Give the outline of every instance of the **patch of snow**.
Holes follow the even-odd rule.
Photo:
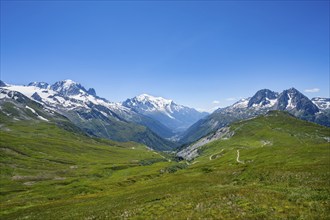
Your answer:
[[[0,99],[9,98],[7,94],[1,93],[0,94]]]
[[[278,99],[267,99],[271,102],[266,106],[269,107],[273,107],[275,104],[277,100]]]
[[[65,80],[62,82],[64,82],[63,87],[65,89],[69,89],[72,85],[76,85],[77,83],[70,79]]]
[[[246,98],[248,99],[242,99],[232,105],[231,108],[247,108],[248,106],[248,105],[250,98]]]
[[[256,108],[260,108],[262,104],[263,103],[258,103],[260,104],[253,104],[252,107]]]
[[[5,115],[9,117],[10,115],[11,117],[11,114],[6,112],[3,112]]]
[[[66,100],[62,97],[61,96],[57,96],[53,98],[54,101],[54,99],[61,104],[64,104]]]
[[[37,90],[41,90],[39,88],[32,86],[21,86],[11,85],[5,88],[12,91],[16,91],[21,93],[29,97],[31,97]]]
[[[103,116],[108,117],[108,114],[102,111],[100,111],[102,115],[105,115]]]
[[[26,108],[33,112],[34,114],[38,115],[34,109],[28,106],[25,106],[25,108]]]
[[[322,110],[329,109],[330,109],[330,99],[328,98],[314,97],[316,98],[313,98],[311,99],[314,104],[320,109]]]
[[[40,119],[48,122],[49,120],[39,115],[37,117]]]
[[[32,86],[25,86],[13,85],[9,85],[9,86],[5,88],[11,91],[16,91],[21,93],[29,98],[33,99],[34,100],[32,97],[33,94],[36,93],[41,97],[43,101],[46,101],[50,103],[55,103],[49,97],[49,96],[57,94],[55,91],[50,90],[42,89],[38,87]]]
[[[292,96],[289,92],[288,95],[288,99],[289,97],[288,103],[286,108],[289,109],[294,109],[295,107],[292,102]]]
[[[49,120],[37,114],[37,112],[32,108],[28,106],[25,106],[25,108],[30,110],[31,111],[40,119],[45,121],[49,121]]]

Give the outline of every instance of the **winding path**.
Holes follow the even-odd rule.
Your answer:
[[[211,155],[209,158],[209,160],[214,160],[212,158],[213,156],[221,153],[222,152],[223,152],[224,149],[220,150],[222,151],[216,153]],[[216,159],[215,157],[214,159]]]
[[[190,164],[187,160],[186,163],[188,166],[191,165],[198,163],[200,161],[195,161],[191,163]]]
[[[239,155],[240,157],[239,152],[239,150],[237,150],[237,156],[236,161],[239,163],[244,164],[244,162],[239,160]]]

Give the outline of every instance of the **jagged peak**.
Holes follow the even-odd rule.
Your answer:
[[[89,88],[87,92],[89,92],[87,93],[93,96],[96,96],[96,92],[94,88]]]
[[[288,89],[283,91],[283,92],[292,93],[302,93],[300,91],[293,87],[292,87]]]
[[[62,80],[55,83],[53,85],[57,84],[62,85],[65,87],[70,87],[74,85],[81,85],[81,84],[77,82],[70,79],[65,79],[67,80]]]
[[[281,96],[287,96],[290,100],[291,98],[298,99],[296,98],[301,99],[303,99],[301,98],[308,100],[310,99],[298,90],[293,87],[288,89],[287,89],[283,91],[280,95]]]
[[[255,95],[249,100],[248,107],[257,106],[262,106],[271,105],[275,104],[270,100],[274,100],[278,97],[278,93],[275,92],[268,89],[263,89],[258,91],[257,91]]]
[[[256,95],[258,93],[271,94],[276,94],[278,93],[273,91],[269,89],[264,88],[266,89],[262,89],[256,92]]]
[[[330,99],[330,98],[320,97],[314,97],[310,100],[315,101],[329,101]]]
[[[48,83],[44,82],[32,82],[27,85],[29,86],[34,86],[42,89],[46,89],[50,87]]]
[[[68,84],[81,84],[73,80],[69,79],[66,79],[62,81]]]
[[[1,80],[0,81],[0,87],[4,87],[8,85],[7,84]]]
[[[87,93],[87,91],[81,84],[69,79],[65,80],[59,81],[50,86],[50,90],[51,89],[62,94],[62,95],[69,96],[82,94]]]

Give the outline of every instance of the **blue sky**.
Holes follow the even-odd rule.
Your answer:
[[[291,87],[295,87],[309,97],[320,96],[329,98],[329,1],[295,1],[114,1],[1,1],[1,80],[14,84],[26,84],[32,81],[44,81],[50,83],[65,79],[73,79],[88,88],[93,87],[99,95],[113,101],[122,101],[129,97],[144,93],[173,99],[178,103],[201,109],[209,109],[219,106],[227,106],[239,98],[251,96],[259,89],[268,88],[275,91],[281,91]]]

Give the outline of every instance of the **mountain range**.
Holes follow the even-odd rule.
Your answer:
[[[207,114],[195,110],[175,103],[171,100],[153,97],[148,95],[142,95],[147,99],[141,99],[142,96],[138,96],[121,103],[114,103],[98,96],[93,88],[87,89],[80,84],[71,80],[63,80],[50,85],[44,82],[31,82],[27,86],[11,85],[1,82],[1,99],[15,99],[15,97],[25,97],[41,104],[44,108],[58,113],[66,117],[78,127],[90,135],[120,141],[134,141],[145,144],[151,148],[159,150],[170,150],[176,147],[177,144],[166,139],[173,137],[180,129],[174,129],[174,127],[182,126],[181,131],[186,128]]]
[[[203,137],[224,127],[233,122],[251,118],[264,114],[271,110],[277,110],[286,111],[298,118],[320,124],[326,126],[330,126],[330,98],[314,98],[310,99],[294,88],[291,88],[279,93],[266,89],[259,90],[254,96],[242,99],[230,106],[218,109],[211,114],[200,120],[185,131],[180,140],[183,143],[191,143]]]
[[[264,88],[251,97],[242,99],[230,106],[216,110],[211,114],[180,105],[171,100],[146,94],[139,95],[119,103],[112,102],[97,95],[95,89],[91,88],[87,89],[79,83],[69,80],[62,80],[51,85],[45,82],[32,82],[26,86],[6,84],[0,81],[0,100],[30,100],[42,106],[46,112],[54,112],[69,119],[78,128],[89,135],[119,141],[135,141],[157,150],[172,150],[181,145],[185,145],[194,142],[207,135],[225,127],[232,122],[252,118],[266,113],[271,110],[277,110],[286,111],[298,118],[330,127],[330,99],[317,97],[310,99],[294,88],[289,89],[279,93]]]

